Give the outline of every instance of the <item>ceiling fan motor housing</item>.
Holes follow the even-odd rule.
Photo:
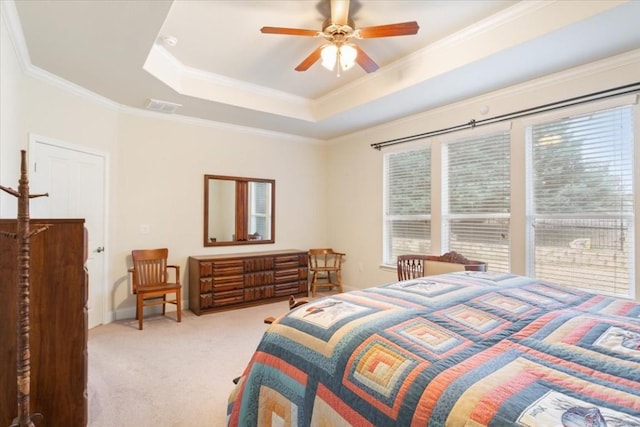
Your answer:
[[[329,19],[325,20],[322,27],[322,32],[323,36],[329,40],[334,41],[344,41],[349,38],[355,36],[355,25],[353,21],[349,18],[347,25],[335,24],[332,21],[330,17]]]

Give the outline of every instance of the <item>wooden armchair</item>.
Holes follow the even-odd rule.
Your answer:
[[[432,275],[456,271],[487,271],[487,263],[468,259],[455,251],[451,251],[440,256],[432,255],[401,255],[397,257],[397,268],[398,280],[407,280]]]
[[[168,253],[168,249],[163,248],[161,249],[139,250],[132,250],[133,267],[129,270],[132,274],[133,280],[133,293],[137,295],[136,304],[136,318],[139,323],[139,329],[143,330],[143,310],[145,306],[162,305],[162,314],[165,315],[166,311],[166,304],[175,304],[177,307],[177,321],[181,323],[181,297],[180,268],[176,265],[167,265]],[[168,282],[168,269],[171,268],[175,270],[175,282]],[[167,299],[167,294],[175,294],[175,299]]]
[[[309,270],[311,273],[311,293],[314,297],[318,286],[332,288],[336,286],[339,292],[343,292],[341,277],[341,269],[342,259],[345,254],[337,252],[329,248],[323,248],[319,249],[309,249],[308,253],[309,259]],[[327,282],[318,282],[319,279],[325,279]],[[332,280],[332,272],[335,279],[335,281]]]

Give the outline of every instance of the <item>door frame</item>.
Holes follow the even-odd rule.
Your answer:
[[[104,162],[103,183],[103,222],[102,226],[104,235],[104,253],[103,251],[104,261],[102,271],[102,277],[97,278],[99,288],[103,297],[101,302],[102,308],[102,324],[110,323],[113,317],[108,309],[108,302],[109,296],[107,284],[107,271],[109,267],[109,254],[110,252],[108,220],[109,204],[109,166],[110,160],[108,152],[66,142],[34,133],[29,132],[28,158],[28,170],[33,173],[33,163],[30,159],[35,150],[36,144],[44,144],[56,147],[62,149],[75,151],[97,156],[102,158]]]

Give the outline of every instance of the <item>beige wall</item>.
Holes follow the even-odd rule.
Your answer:
[[[382,267],[382,168],[383,152],[371,148],[370,144],[401,137],[413,135],[467,123],[472,119],[480,120],[606,89],[637,82],[640,75],[640,50],[548,77],[470,99],[330,141],[329,159],[330,171],[328,177],[331,194],[329,224],[330,241],[333,246],[348,254],[343,274],[346,289],[369,287],[393,281],[396,277],[396,270]],[[533,118],[512,121],[512,207],[511,254],[512,272],[526,274],[525,264],[524,155],[523,127]],[[439,206],[439,195],[433,190],[432,233],[434,244],[433,252],[437,254],[447,250],[440,246],[441,216],[435,206]],[[433,159],[432,168],[437,174],[439,167],[440,143],[453,136],[431,138]],[[640,215],[636,215],[635,241],[640,243]],[[636,118],[636,146],[640,147],[640,119]],[[636,274],[636,295],[640,297],[640,274]],[[480,108],[486,105],[490,111],[484,116],[480,114]],[[635,251],[636,265],[640,265],[640,251]],[[440,188],[441,183],[438,177],[433,183],[433,188]],[[640,212],[640,197],[636,197],[636,212]],[[479,127],[468,134],[486,131],[485,127]],[[636,173],[636,188],[640,188],[640,174]],[[636,164],[640,164],[640,148],[636,152]],[[454,137],[462,137],[465,133],[456,133]]]
[[[18,184],[20,149],[24,148],[19,141],[26,141],[26,136],[22,133],[23,107],[22,73],[10,38],[5,25],[4,16],[0,14],[0,139],[0,185],[16,189]],[[17,213],[17,204],[14,197],[0,191],[0,218],[15,217]]]
[[[129,254],[132,248],[166,246],[170,248],[171,258],[183,265],[183,279],[186,284],[186,262],[189,255],[197,255],[257,251],[277,249],[306,249],[312,246],[328,244],[324,208],[325,145],[275,136],[258,136],[253,132],[222,130],[212,126],[201,126],[123,113],[119,125],[119,151],[117,160],[121,169],[111,182],[117,189],[115,197],[120,208],[117,217],[112,219],[113,233],[112,254],[116,291],[115,302],[131,307],[126,284],[126,271]],[[203,248],[203,178],[205,174],[240,176],[276,179],[276,244],[214,247]],[[140,224],[150,225],[150,234],[139,234]],[[317,194],[311,194],[308,189],[318,189]]]

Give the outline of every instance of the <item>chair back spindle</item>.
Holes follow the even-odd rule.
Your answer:
[[[408,280],[435,274],[440,274],[443,272],[447,272],[463,270],[470,271],[487,271],[487,265],[485,262],[470,260],[458,253],[451,251],[440,256],[432,255],[422,255],[418,254],[400,255],[397,258],[397,270],[398,280]],[[443,270],[442,265],[450,265]],[[437,264],[441,268],[434,268]],[[434,270],[440,270],[436,273]]]

